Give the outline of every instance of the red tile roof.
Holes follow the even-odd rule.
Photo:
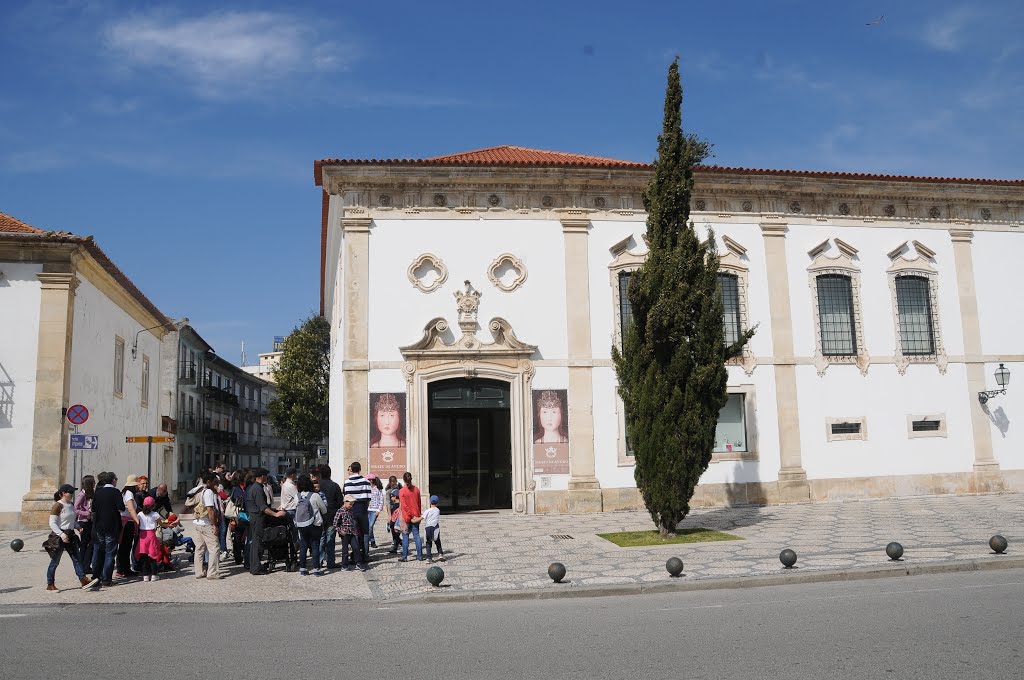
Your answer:
[[[5,213],[0,212],[0,232],[35,233],[42,233],[42,231],[36,228],[24,223]]]
[[[172,328],[172,321],[161,312],[113,262],[95,242],[92,236],[81,237],[65,231],[44,231],[26,224],[0,211],[0,237],[34,239],[57,243],[69,243],[82,245],[120,286],[141,305],[160,323]]]
[[[594,156],[505,145],[453,154],[421,159],[347,159],[331,158],[314,161],[314,181],[317,186],[322,185],[322,167],[326,165],[388,165],[411,166],[492,166],[569,167],[652,170],[653,164]],[[1024,180],[1018,179],[950,178],[944,177],[825,171],[787,170],[714,166],[696,166],[694,174],[735,174],[837,179],[899,181],[985,185],[1024,186]]]
[[[541,167],[569,167],[647,169],[649,164],[581,154],[535,149],[509,145],[503,145],[448,155],[419,159],[322,159],[314,162],[314,177],[316,185],[322,185],[322,165],[393,165],[416,166],[514,166]]]

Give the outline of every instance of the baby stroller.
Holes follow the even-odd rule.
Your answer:
[[[284,562],[286,571],[291,572],[297,570],[297,551],[295,545],[297,534],[294,524],[290,516],[286,515],[280,518],[268,517],[264,522],[262,538],[262,547],[267,553],[266,571],[273,571],[278,562]]]
[[[176,571],[179,563],[179,557],[172,555],[174,548],[183,544],[187,553],[194,553],[195,547],[192,539],[183,535],[184,531],[179,522],[177,516],[172,513],[165,521],[163,526],[158,529],[163,554],[159,562],[162,571]]]

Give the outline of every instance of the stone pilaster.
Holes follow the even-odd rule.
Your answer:
[[[802,467],[800,437],[799,413],[797,397],[793,336],[788,270],[785,248],[785,238],[789,227],[784,223],[762,223],[761,228],[764,239],[772,336],[779,436],[780,464],[778,485],[780,500],[785,501],[809,500],[810,492],[806,472]]]
[[[34,410],[33,439],[29,492],[23,497],[20,522],[26,528],[46,527],[55,489],[62,483],[68,454],[68,431],[63,409],[68,406],[75,292],[78,281],[72,265],[55,265],[44,267],[49,270],[36,274],[41,283],[40,298],[40,314]]]
[[[359,460],[366,470],[369,436],[368,352],[369,238],[370,218],[342,218],[341,223],[343,234],[343,317],[344,321],[343,336],[343,423],[344,427],[343,446],[335,460],[344,460],[346,466],[353,460]]]
[[[568,497],[568,509],[570,513],[602,511],[602,497],[600,484],[596,476],[594,442],[592,356],[590,312],[588,233],[590,225],[589,219],[561,219],[563,231],[565,256],[566,314],[569,368],[568,399],[570,455],[570,473]]]
[[[974,446],[974,471],[980,474],[999,472],[999,464],[994,458],[990,421],[985,409],[977,399],[978,392],[986,390],[985,364],[982,358],[982,344],[973,266],[972,244],[974,232],[969,230],[950,230],[953,246],[964,348],[964,357],[966,378]],[[980,480],[980,491],[989,485],[984,480]]]

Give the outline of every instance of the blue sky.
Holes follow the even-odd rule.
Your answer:
[[[320,190],[312,184],[312,161],[324,157],[422,157],[506,144],[650,161],[656,146],[667,65],[679,53],[684,81],[684,126],[713,141],[718,165],[1001,178],[1024,178],[1024,9],[1019,2],[597,2],[316,2],[177,3],[3,0],[0,11],[0,210],[38,227],[90,234],[169,317],[187,316],[220,354],[237,363],[243,339],[251,358],[318,307]]]

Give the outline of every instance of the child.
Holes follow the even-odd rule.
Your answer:
[[[346,571],[352,571],[353,567],[349,562],[349,552],[351,548],[356,568],[362,571],[366,571],[366,567],[362,563],[362,551],[360,543],[357,537],[355,516],[351,512],[356,499],[351,495],[345,495],[343,499],[343,505],[336,514],[334,521],[334,529],[342,540],[342,561],[341,568]]]
[[[401,518],[399,496],[399,488],[395,487],[390,491],[388,495],[390,519],[387,524],[387,529],[392,534],[393,542],[388,554],[397,554],[401,543]]]
[[[139,536],[137,541],[135,554],[144,582],[156,581],[160,578],[157,573],[157,565],[164,555],[158,534],[162,520],[155,510],[155,499],[147,495],[143,501],[142,510],[138,515]]]
[[[430,507],[424,515],[424,522],[426,537],[427,559],[428,563],[433,563],[432,552],[432,545],[436,544],[438,555],[438,560],[444,562],[445,558],[441,544],[439,523],[440,513],[438,506],[439,499],[437,495],[432,495],[429,499]]]

